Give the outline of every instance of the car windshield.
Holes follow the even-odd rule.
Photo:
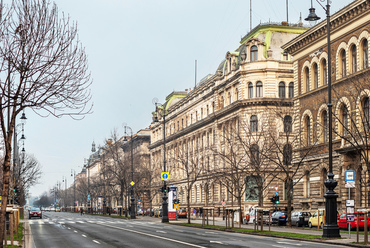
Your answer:
[[[40,211],[40,208],[31,208],[31,211]]]

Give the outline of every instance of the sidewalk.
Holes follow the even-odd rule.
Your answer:
[[[357,236],[356,231],[351,231],[351,238],[349,238],[348,231],[344,232],[341,228],[340,232],[341,238],[337,239],[316,239],[312,240],[312,239],[306,240],[308,241],[326,243],[340,244],[352,247],[370,247],[370,237],[369,238],[369,245],[357,244],[354,243],[357,241]],[[276,232],[284,232],[304,234],[311,235],[322,235],[323,232],[322,229],[318,230],[317,227],[311,229],[307,227],[304,228],[300,227],[294,227],[290,228],[285,226],[281,226],[271,225],[270,230]],[[222,217],[215,217],[215,225],[220,226],[226,226],[226,220],[222,220]],[[152,217],[144,216],[137,216],[138,219],[156,220],[161,221],[161,219]],[[170,220],[170,223],[188,223],[186,218],[175,220]],[[254,225],[250,224],[242,224],[240,228],[250,229],[254,229]],[[191,223],[202,224],[202,219],[198,217],[195,219],[191,219]],[[263,231],[269,231],[269,225],[263,225]],[[213,225],[213,219],[212,217],[208,219],[208,225]],[[364,242],[364,235],[359,235],[359,242]],[[234,227],[239,229],[239,224],[234,222]],[[265,234],[257,233],[255,235],[263,235]],[[293,239],[295,238],[286,237],[289,239]],[[253,233],[247,233],[253,236]],[[205,219],[205,226],[207,222]],[[362,233],[364,231],[359,231]],[[369,231],[368,236],[370,236]],[[260,225],[259,228],[260,231]]]

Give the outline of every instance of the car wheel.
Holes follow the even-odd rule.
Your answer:
[[[320,226],[321,228],[322,230],[324,226],[324,225],[322,222]]]
[[[300,227],[300,226],[299,222],[296,222],[296,227]]]
[[[310,229],[311,227],[312,229],[312,223],[310,221],[308,225]]]

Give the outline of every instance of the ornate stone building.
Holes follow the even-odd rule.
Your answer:
[[[163,133],[164,126],[163,117],[165,113],[165,138],[167,171],[170,175],[168,185],[177,186],[181,207],[186,207],[189,202],[192,208],[214,205],[219,211],[222,201],[226,201],[227,207],[240,205],[245,209],[258,204],[271,205],[270,199],[277,188],[284,189],[284,180],[273,180],[274,166],[266,157],[269,144],[266,137],[268,133],[284,133],[291,132],[291,128],[285,126],[284,120],[292,121],[292,98],[294,94],[293,69],[291,58],[280,46],[307,30],[303,25],[290,25],[261,24],[241,39],[239,47],[234,51],[229,51],[213,75],[211,74],[202,79],[192,91],[174,92],[167,97],[165,103],[153,114],[159,117],[159,123],[152,122],[151,128],[151,139],[150,150],[152,170],[158,173],[163,171]],[[161,194],[152,201],[154,206],[160,207],[162,202]],[[281,190],[281,204],[286,204],[284,190]],[[162,186],[158,176],[156,190]]]
[[[369,53],[368,45],[370,40],[370,2],[366,0],[356,0],[331,16],[330,24],[331,52],[331,61],[328,61],[327,44],[326,19],[283,46],[284,50],[294,57],[294,109],[295,115],[299,120],[293,128],[300,134],[300,138],[295,147],[295,162],[300,172],[294,180],[294,207],[298,209],[307,209],[312,210],[325,207],[325,200],[324,196],[326,189],[323,182],[327,179],[328,167],[328,119],[332,118],[333,127],[333,171],[338,184],[335,190],[338,194],[338,211],[345,211],[345,200],[349,198],[349,191],[345,186],[344,174],[346,170],[355,170],[355,188],[351,189],[350,198],[355,200],[356,208],[369,207],[368,181],[369,165],[368,151],[369,133],[369,98],[370,94]],[[327,101],[327,93],[328,65],[331,69],[333,116],[328,116]]]

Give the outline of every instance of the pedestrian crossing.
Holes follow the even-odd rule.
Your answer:
[[[126,220],[88,220],[81,218],[74,218],[56,219],[52,219],[46,218],[44,219],[37,219],[39,220],[33,219],[29,220],[29,224],[32,225],[53,225],[58,224],[62,225],[69,224],[119,224],[128,226],[142,225],[146,225],[146,226],[150,225],[154,225],[156,223],[150,222],[134,222]]]

